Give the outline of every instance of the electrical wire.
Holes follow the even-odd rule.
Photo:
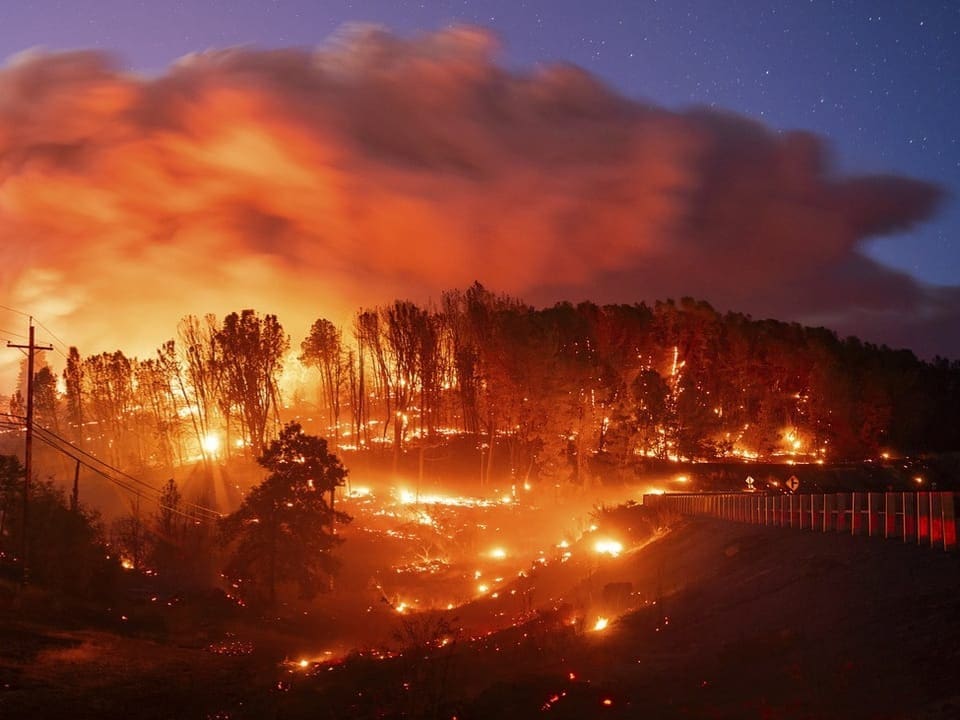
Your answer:
[[[194,512],[187,513],[165,505],[160,500],[163,490],[137,478],[103,461],[50,430],[34,423],[34,436],[49,446],[70,457],[82,465],[128,492],[155,502],[165,509],[173,511],[186,517],[208,521],[218,520],[222,517],[221,513],[211,508],[196,503],[188,502],[184,505]],[[22,429],[25,425],[25,417],[0,411],[0,415],[18,422],[0,419],[0,425],[12,429]]]

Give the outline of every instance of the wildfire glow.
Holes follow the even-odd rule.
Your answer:
[[[217,434],[209,433],[201,440],[201,446],[205,453],[213,455],[217,453],[221,446],[220,438]]]
[[[623,550],[623,544],[614,540],[598,540],[594,545],[594,550],[599,554],[606,554],[616,558]]]
[[[506,550],[502,547],[498,547],[491,550],[489,554],[490,557],[496,559],[505,559],[507,556]]]

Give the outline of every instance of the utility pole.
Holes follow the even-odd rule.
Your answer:
[[[29,320],[29,334],[28,345],[22,345],[14,344],[8,341],[7,346],[27,351],[27,400],[24,468],[22,534],[21,543],[22,584],[26,586],[28,579],[28,530],[29,492],[32,469],[33,415],[34,357],[36,352],[53,350],[51,345],[37,346],[35,342],[35,329],[31,316]]]

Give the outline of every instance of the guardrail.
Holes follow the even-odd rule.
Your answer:
[[[647,494],[643,496],[643,505],[690,515],[704,515],[732,521],[763,525],[899,539],[949,551],[957,551],[957,509],[960,504],[960,492],[854,492],[829,494],[693,493]]]

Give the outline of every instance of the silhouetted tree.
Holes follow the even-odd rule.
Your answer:
[[[221,526],[223,540],[233,548],[225,572],[240,588],[240,594],[247,599],[275,605],[278,587],[286,582],[295,584],[302,598],[311,598],[331,579],[337,568],[332,552],[341,541],[335,534],[335,523],[349,523],[349,516],[334,509],[335,490],[344,484],[347,472],[336,456],[329,453],[326,439],[304,434],[299,423],[289,423],[258,459],[259,464],[270,471],[269,477],[250,491],[237,511],[224,519]]]
[[[267,431],[272,413],[276,419],[279,408],[279,394],[278,381],[284,354],[289,347],[289,339],[275,315],[258,316],[253,310],[247,309],[238,314],[233,312],[225,318],[222,327],[216,334],[216,341],[222,352],[223,388],[231,406],[236,407],[252,448],[259,452],[265,447]]]
[[[328,426],[333,429],[334,445],[338,445],[341,401],[341,392],[349,366],[343,347],[342,332],[331,321],[322,318],[315,321],[308,335],[301,344],[300,362],[309,367],[315,367],[319,372],[322,401],[325,406],[328,418]]]

